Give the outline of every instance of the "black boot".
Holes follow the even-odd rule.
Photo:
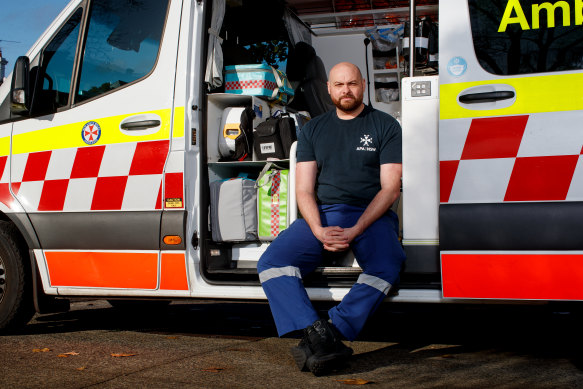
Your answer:
[[[327,321],[320,319],[315,322],[304,330],[304,337],[297,346],[291,349],[292,354],[297,365],[303,371],[309,369],[314,375],[318,376],[326,373],[344,364],[348,358],[352,355],[353,350],[342,343],[339,332]]]
[[[307,360],[312,354],[312,352],[309,345],[309,341],[305,333],[306,330],[304,330],[304,335],[297,346],[292,347],[290,350],[296,364],[301,371],[309,371],[306,365]]]

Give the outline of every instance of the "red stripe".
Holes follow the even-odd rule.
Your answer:
[[[165,177],[165,187],[164,192],[165,194],[164,199],[173,198],[177,198],[184,199],[183,188],[183,173],[179,172],[180,173],[166,173],[164,177]]]
[[[468,135],[463,150],[461,159],[476,159],[509,158],[516,157],[528,119],[527,115],[521,116],[500,117],[477,119],[472,120]]]
[[[275,82],[264,80],[245,80],[241,81],[232,81],[226,82],[225,86],[225,90],[249,89],[258,89],[256,88],[273,90],[278,86]]]
[[[44,182],[42,192],[39,203],[38,207],[38,211],[62,211],[64,206],[65,199],[69,181],[67,178],[62,180],[48,180]]]
[[[473,298],[518,299],[567,300],[583,300],[583,254],[449,254],[441,254],[443,286],[443,296],[449,298]]]
[[[98,177],[96,183],[92,201],[91,210],[120,210],[123,202],[123,198],[128,177],[126,176],[121,176],[117,177]]]
[[[164,165],[168,154],[169,146],[169,140],[161,140],[163,141],[141,142],[137,144],[130,169],[130,175],[161,174],[163,171]]]
[[[504,201],[536,201],[565,200],[568,192],[573,175],[579,156],[577,155],[566,155],[562,156],[532,157],[518,158],[516,159],[505,196]]]
[[[71,178],[86,178],[97,177],[98,175],[105,149],[105,145],[99,146],[78,148],[76,152],[75,158],[71,173]]]
[[[45,152],[30,153],[28,156],[22,180],[22,182],[41,181],[45,179],[46,174],[52,151],[43,151]]]
[[[0,159],[0,178],[1,178],[4,172],[5,166],[6,168],[6,164],[8,157],[9,156],[1,156]]]
[[[11,193],[10,192],[9,183],[0,183],[0,202],[7,206],[7,207],[11,207],[13,202],[13,198]]]
[[[155,208],[156,209],[162,209],[162,182],[161,180],[156,201]]]
[[[280,216],[279,212],[280,208],[279,195],[279,191],[281,179],[281,174],[278,169],[272,177],[272,182],[270,191],[271,199],[271,235],[276,237],[279,233],[279,228]]]
[[[459,161],[440,161],[440,202],[447,203],[449,199],[457,171],[459,165]]]

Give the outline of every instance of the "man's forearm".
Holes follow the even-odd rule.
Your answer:
[[[296,195],[298,207],[303,217],[306,221],[313,233],[316,235],[317,229],[321,227],[321,221],[318,207],[313,193],[310,193],[301,191],[297,191]]]
[[[353,228],[352,229],[356,231],[349,233],[353,237],[362,233],[373,223],[388,211],[391,206],[398,197],[400,193],[402,170],[402,164],[390,163],[381,165],[381,189],[369,204]]]
[[[341,251],[346,250],[349,246],[349,242],[344,236],[344,229],[338,226],[329,226],[323,227],[321,223],[320,213],[313,193],[301,191],[297,191],[297,198],[298,206],[303,217],[307,223],[315,237],[322,243],[325,250],[334,251]]]
[[[400,190],[390,189],[381,189],[373,199],[358,220],[355,226],[359,231],[360,234],[373,223],[387,212],[399,195]]]

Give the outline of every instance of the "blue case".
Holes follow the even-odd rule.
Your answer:
[[[270,100],[287,104],[292,100],[294,93],[285,74],[265,64],[255,64],[251,65],[233,65],[225,66],[225,93],[249,95],[264,97]]]

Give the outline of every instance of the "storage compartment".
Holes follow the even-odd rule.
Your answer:
[[[348,9],[342,12],[335,11],[332,2],[329,10],[321,9],[316,14],[306,1],[293,0],[285,2],[269,0],[240,0],[227,3],[225,18],[219,35],[223,38],[224,66],[245,65],[256,63],[262,67],[272,66],[285,73],[288,60],[294,54],[288,26],[295,23],[294,39],[305,40],[314,50],[327,75],[336,63],[343,61],[352,62],[362,70],[363,77],[368,78],[368,90],[365,94],[365,104],[369,93],[373,106],[400,119],[402,99],[401,80],[406,68],[402,39],[390,50],[373,50],[372,45],[364,45],[365,31],[375,25],[385,28],[403,26],[409,15],[407,6],[392,7],[396,2],[374,2],[369,11]],[[234,284],[259,283],[255,265],[271,242],[259,239],[224,242],[212,237],[210,222],[210,182],[242,176],[256,180],[268,161],[259,161],[255,151],[250,161],[224,161],[219,150],[219,138],[225,134],[221,119],[226,108],[249,107],[255,112],[254,128],[277,112],[284,112],[291,108],[268,100],[270,96],[263,92],[264,97],[227,93],[224,86],[213,88],[207,96],[204,157],[200,160],[207,175],[202,180],[201,209],[208,210],[209,214],[200,216],[206,229],[202,228],[200,245],[203,275],[210,282]],[[332,285],[352,285],[361,272],[351,252],[337,254],[326,253],[321,267],[303,281],[311,286]],[[294,189],[295,174],[294,155],[276,162],[279,168],[290,170],[289,179],[287,216],[292,222],[297,214]],[[430,284],[439,285],[438,268],[434,274],[431,270],[425,274],[403,274],[401,283],[418,286],[417,281],[426,286]],[[425,1],[418,9],[418,18],[432,15],[436,21],[437,1]],[[298,82],[290,77],[292,87],[298,87]],[[402,207],[398,207],[399,215],[402,221]],[[291,12],[286,11],[285,4],[290,7]],[[225,77],[225,83],[233,80]]]
[[[236,177],[244,177],[250,182],[256,180],[268,161],[257,161],[255,157],[248,161],[224,161],[219,149],[219,140],[224,132],[222,119],[224,114],[231,111],[233,107],[250,107],[256,114],[253,124],[254,129],[270,117],[272,109],[269,102],[256,96],[231,94],[227,93],[208,94],[207,101],[206,159],[205,161],[209,180],[202,186],[208,190],[209,196],[203,196],[208,199],[204,207],[210,211],[207,222],[208,228],[203,235],[202,247],[204,270],[207,277],[211,280],[230,280],[253,281],[257,280],[256,269],[256,263],[268,244],[257,238],[257,215],[255,215],[255,239],[249,235],[236,237],[233,233],[226,239],[220,238],[211,221],[217,219],[210,214],[217,213],[217,208],[221,203],[216,203],[216,196],[213,196],[212,188],[224,180],[235,179],[242,181]],[[247,220],[242,209],[237,209],[230,220],[234,225],[236,221]],[[277,161],[277,166],[283,169],[289,169],[289,159]],[[222,224],[230,222],[228,216],[223,213],[221,220]],[[282,107],[271,103],[274,112]],[[254,212],[258,212],[255,206]]]

